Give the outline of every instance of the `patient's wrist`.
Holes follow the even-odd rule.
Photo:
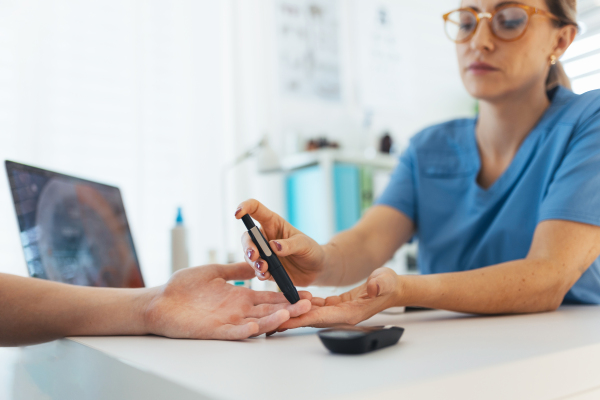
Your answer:
[[[164,286],[145,289],[133,302],[134,315],[136,315],[139,327],[143,334],[153,334],[160,335],[158,327],[158,321],[160,317],[157,313],[155,305],[160,300],[159,298],[164,290]]]

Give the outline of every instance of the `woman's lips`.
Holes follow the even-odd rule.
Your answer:
[[[480,75],[496,71],[499,71],[499,69],[494,67],[491,65],[486,63],[480,62],[474,62],[469,65],[468,70],[472,73],[476,75]]]

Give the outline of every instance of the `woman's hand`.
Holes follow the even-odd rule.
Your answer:
[[[325,255],[323,248],[318,243],[295,228],[280,216],[267,208],[256,200],[252,199],[242,202],[235,213],[237,220],[247,214],[260,223],[262,232],[266,239],[270,242],[270,246],[282,263],[295,286],[307,286],[314,282],[323,270]],[[246,262],[253,268],[258,279],[265,280],[271,278],[267,263],[260,258],[258,250],[246,231],[242,237],[242,245]]]
[[[181,270],[174,274],[166,285],[153,289],[152,296],[144,312],[146,331],[153,334],[175,338],[238,340],[274,331],[291,317],[296,317],[310,310],[310,292],[299,292],[301,300],[292,306],[281,293],[255,291],[226,283],[227,280],[249,279],[254,275],[244,262],[231,265],[211,265]]]
[[[305,326],[320,327],[334,326],[340,324],[356,324],[371,317],[381,311],[391,307],[399,305],[399,276],[392,270],[388,268],[379,268],[370,275],[367,282],[339,296],[334,296],[324,299],[314,297],[311,301],[313,305],[311,311],[298,317],[294,317],[280,326],[278,331]]]

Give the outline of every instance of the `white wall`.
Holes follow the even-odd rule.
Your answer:
[[[0,0],[0,159],[10,159],[117,185],[122,189],[134,237],[148,285],[162,283],[169,275],[169,232],[178,205],[182,205],[190,233],[191,263],[206,263],[209,249],[218,249],[223,260],[223,243],[240,258],[239,237],[244,227],[231,216],[236,205],[245,198],[256,197],[281,214],[285,211],[282,175],[258,176],[252,159],[222,175],[222,167],[257,141],[267,132],[274,148],[281,154],[286,154],[286,134],[293,132],[305,138],[324,133],[341,142],[345,149],[360,150],[384,129],[390,129],[400,144],[422,127],[445,119],[472,114],[473,102],[463,91],[456,68],[453,44],[444,37],[441,14],[457,5],[454,0],[431,0],[420,2],[397,0],[339,0],[339,39],[342,91],[341,102],[288,98],[279,90],[275,0],[112,0],[79,2],[74,0]],[[365,86],[364,54],[372,13],[383,6],[398,23],[394,26],[401,57],[398,81],[401,89],[396,101],[372,105],[365,101]],[[0,272],[26,273],[5,172],[0,177]],[[371,128],[363,128],[365,110],[375,113]],[[226,200],[221,195],[223,176],[228,190]],[[228,227],[229,237],[223,241],[223,221]]]
[[[258,141],[263,134],[267,132],[274,148],[284,157],[287,151],[288,135],[293,134],[306,139],[326,133],[329,138],[340,142],[343,148],[352,151],[363,151],[366,146],[375,142],[384,130],[390,130],[400,148],[406,145],[410,137],[423,127],[453,118],[474,115],[475,102],[464,90],[458,73],[454,44],[444,36],[442,13],[457,7],[457,2],[453,0],[408,1],[402,0],[338,0],[339,18],[339,42],[342,94],[340,102],[289,97],[283,94],[279,85],[278,45],[276,27],[278,22],[276,10],[279,0],[233,0],[234,20],[234,84],[235,88],[234,111],[236,124],[233,130],[238,152]],[[365,69],[365,57],[369,56],[368,40],[376,13],[381,7],[387,11],[392,21],[400,59],[397,75],[398,94],[391,102],[369,102],[365,92],[370,89],[369,71]],[[249,197],[255,197],[285,215],[283,176],[260,177],[254,172],[253,165],[249,163],[233,172],[232,179],[235,183],[228,208]],[[242,229],[230,220],[230,230],[235,232],[227,246],[236,249],[239,242],[237,235]],[[373,120],[369,128],[363,126],[366,111],[373,112]]]
[[[226,156],[223,134],[226,100],[222,88],[226,46],[221,41],[227,39],[222,30],[228,11],[226,2],[182,0],[176,1],[112,0],[78,2],[69,0],[44,1],[25,0],[21,1],[0,1],[0,159],[10,159],[120,186],[122,190],[146,281],[150,286],[163,282],[169,275],[169,229],[174,222],[176,207],[181,204],[191,231],[191,261],[195,264],[205,263],[208,249],[221,245],[215,231],[219,229],[221,205],[216,193],[220,178],[214,171]],[[26,270],[17,234],[18,230],[4,171],[0,177],[0,271],[25,275]]]
[[[236,1],[238,11],[241,49],[237,63],[244,72],[238,76],[241,86],[253,85],[253,90],[247,90],[248,96],[238,99],[238,107],[243,115],[252,115],[254,130],[269,130],[273,136],[272,143],[281,150],[285,150],[283,134],[293,130],[308,138],[324,132],[334,139],[340,140],[345,147],[354,150],[364,144],[364,140],[356,137],[365,134],[362,126],[365,109],[373,109],[375,118],[373,130],[380,134],[381,129],[390,128],[399,141],[403,142],[418,130],[433,123],[464,115],[472,115],[475,103],[465,91],[460,80],[454,52],[454,44],[445,37],[441,15],[457,5],[454,0],[429,0],[425,2],[394,0],[338,0],[340,15],[340,49],[342,84],[342,101],[336,102],[291,98],[281,94],[278,84],[277,42],[275,36],[276,16],[274,10],[277,2],[273,0],[259,0],[251,2]],[[373,106],[364,103],[364,75],[360,69],[363,60],[370,50],[364,48],[365,37],[371,34],[369,28],[377,10],[385,8],[393,21],[401,59],[398,72],[400,93],[396,102]]]

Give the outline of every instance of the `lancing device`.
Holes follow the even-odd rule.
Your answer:
[[[277,256],[275,255],[262,233],[256,226],[252,218],[247,214],[240,218],[244,223],[253,242],[258,249],[261,258],[267,262],[269,268],[268,269],[277,284],[288,301],[292,304],[294,304],[300,300],[299,295],[290,278]]]

